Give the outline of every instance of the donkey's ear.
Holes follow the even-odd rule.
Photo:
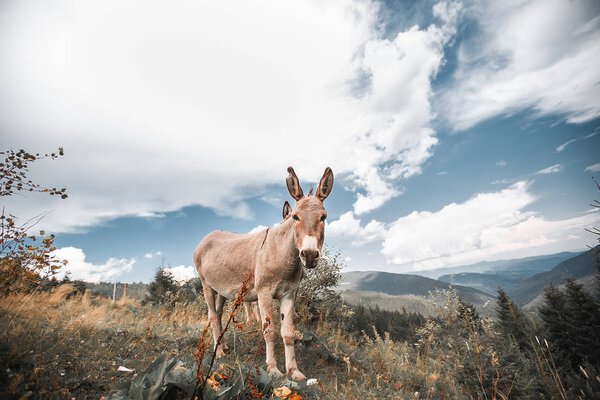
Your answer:
[[[285,201],[283,207],[282,216],[282,220],[284,221],[288,218],[289,218],[292,212],[292,209],[288,201]]]
[[[320,181],[319,185],[316,192],[316,196],[319,200],[323,201],[327,198],[331,191],[334,183],[334,178],[332,170],[328,166],[324,172],[323,176]]]
[[[290,195],[298,202],[304,195],[298,179],[291,165],[287,170],[289,174],[286,180],[287,187]]]

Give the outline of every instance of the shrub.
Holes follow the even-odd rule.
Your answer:
[[[335,321],[339,322],[349,315],[348,313],[349,309],[343,302],[339,293],[334,290],[339,284],[341,277],[341,270],[343,266],[340,252],[334,252],[327,248],[323,248],[323,254],[318,263],[317,267],[312,269],[304,269],[304,275],[300,286],[296,304],[296,308],[299,315],[306,321],[313,323],[318,321],[322,322],[326,319],[331,322]]]

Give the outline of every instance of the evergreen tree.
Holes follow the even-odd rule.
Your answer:
[[[569,350],[570,322],[568,318],[567,302],[566,297],[554,284],[551,284],[544,289],[544,304],[539,308],[539,313],[544,323],[550,343],[557,349],[561,356],[566,356]]]
[[[568,302],[567,310],[572,321],[571,325],[572,345],[571,350],[573,354],[572,361],[579,364],[584,360],[594,365],[600,365],[600,308],[597,301],[583,289],[583,285],[576,283],[573,279],[568,279],[566,283],[566,295]]]
[[[514,302],[509,297],[501,287],[497,289],[498,294],[496,310],[499,322],[500,330],[506,335],[512,338],[522,351],[531,351],[530,337],[525,316]]]
[[[591,394],[600,392],[600,383],[593,379],[587,379],[598,375],[598,365],[600,365],[600,308],[597,300],[583,290],[583,286],[572,280],[567,280],[565,292],[552,285],[546,288],[544,293],[545,303],[540,309],[540,315],[544,323],[558,369],[567,387],[567,391],[570,396],[585,394],[585,398],[596,398]],[[581,373],[582,369],[586,371],[587,376]]]
[[[154,279],[150,284],[148,288],[148,292],[144,300],[144,303],[159,304],[168,304],[178,291],[179,288],[171,273],[161,268],[159,268],[155,274]]]

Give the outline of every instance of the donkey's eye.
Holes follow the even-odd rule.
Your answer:
[[[324,222],[327,217],[327,215],[325,214],[321,216],[320,221]]]
[[[293,214],[292,217],[295,221],[299,221],[299,218],[297,214]]]

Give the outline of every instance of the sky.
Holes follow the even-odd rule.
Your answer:
[[[293,166],[306,192],[330,166],[336,176],[333,190],[327,201],[326,247],[341,252],[345,271],[368,270],[409,273],[476,262],[584,250],[596,240],[584,229],[600,225],[600,213],[589,204],[600,195],[591,177],[600,175],[600,8],[598,1],[365,1],[361,0],[201,2],[56,0],[0,2],[0,147],[46,153],[63,146],[65,157],[35,163],[28,175],[42,185],[68,188],[69,199],[61,200],[37,193],[2,198],[2,206],[23,220],[47,211],[46,217],[34,228],[56,233],[56,256],[67,260],[71,278],[93,281],[150,281],[159,265],[171,269],[180,280],[193,274],[192,253],[202,237],[216,228],[243,233],[280,223],[283,201],[294,203],[285,186],[286,166]]]

